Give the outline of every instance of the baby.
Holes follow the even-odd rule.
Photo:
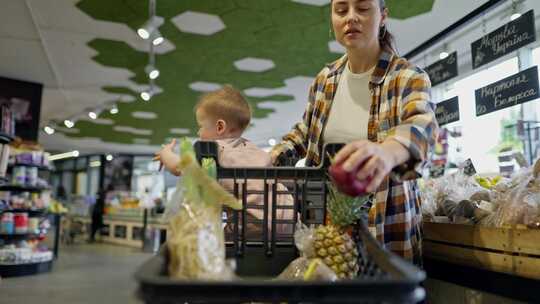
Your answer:
[[[202,96],[194,109],[199,129],[198,133],[200,140],[209,141],[216,141],[219,147],[218,162],[223,167],[266,167],[271,166],[271,159],[270,155],[242,136],[251,119],[251,107],[239,91],[230,86],[225,86],[220,89]],[[156,159],[160,160],[166,169],[177,176],[182,174],[177,167],[180,157],[172,151],[176,143],[174,140],[156,153]],[[259,194],[248,194],[245,202],[249,205],[264,205],[264,196]],[[260,180],[247,180],[247,191],[259,191],[264,190],[264,182]],[[276,203],[281,206],[293,206],[293,199],[291,195],[278,194]],[[291,209],[277,209],[277,219],[292,219],[295,212]],[[251,209],[247,208],[248,218],[262,220],[264,215],[263,209]],[[262,225],[251,225],[247,224],[248,236],[261,233]],[[279,224],[276,233],[292,233],[292,225]],[[230,191],[234,190],[234,182],[230,180],[219,180],[223,187]],[[269,225],[271,222],[271,193],[269,193],[269,207],[268,211]],[[288,189],[279,183],[276,190],[285,191]],[[237,188],[241,190],[238,197],[242,197],[241,193],[242,185]],[[228,226],[226,230],[231,231],[232,227]],[[243,179],[236,182],[242,183]]]

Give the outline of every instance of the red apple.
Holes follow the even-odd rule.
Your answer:
[[[348,172],[343,169],[342,163],[334,163],[329,167],[329,171],[331,179],[336,187],[339,191],[352,197],[356,197],[362,195],[366,193],[366,189],[371,181],[371,177],[369,177],[364,180],[358,180],[356,176],[359,169]]]

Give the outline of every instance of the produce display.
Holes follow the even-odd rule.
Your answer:
[[[426,181],[423,187],[423,207],[424,221],[447,222],[467,224],[477,224],[490,227],[525,226],[529,228],[540,228],[540,160],[532,167],[523,169],[510,178],[506,178],[498,176],[491,178],[479,176],[467,176],[461,171],[454,174]]]
[[[125,215],[131,213],[138,216],[142,213],[142,209],[140,205],[140,201],[136,193],[127,191],[108,191],[106,195],[105,204],[105,214],[117,214],[122,213]],[[95,203],[93,202],[84,202],[86,205]]]

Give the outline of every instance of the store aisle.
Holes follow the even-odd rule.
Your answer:
[[[51,304],[66,303],[98,303],[102,304],[113,303],[141,303],[135,297],[135,292],[137,285],[133,277],[134,270],[152,255],[136,249],[100,244],[81,244],[61,248],[60,258],[56,261],[52,272],[33,276],[14,278],[4,278],[0,283],[0,304],[31,303]]]

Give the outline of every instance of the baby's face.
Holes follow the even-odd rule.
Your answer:
[[[198,135],[201,140],[209,141],[219,139],[219,135],[217,133],[217,127],[215,119],[208,116],[202,111],[199,108],[196,112],[196,118],[199,128]]]

